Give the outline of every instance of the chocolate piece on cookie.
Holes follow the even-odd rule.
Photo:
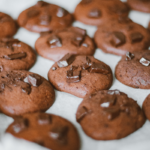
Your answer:
[[[35,44],[35,48],[38,54],[45,58],[55,61],[57,61],[59,60],[68,53],[76,55],[93,55],[95,51],[95,45],[92,39],[86,34],[86,30],[76,27],[71,27],[63,30],[55,31],[46,35],[42,36],[39,38],[37,40]]]
[[[13,117],[22,115],[26,113],[38,112],[45,111],[52,105],[54,101],[55,95],[54,89],[48,81],[42,77],[36,74],[30,72],[24,71],[8,71],[6,72],[1,72],[0,77],[0,110],[5,114]]]
[[[117,79],[124,84],[134,88],[146,89],[150,89],[150,80],[149,76],[150,68],[150,51],[148,50],[144,51],[143,51],[131,53],[127,53],[125,57],[124,55],[116,67],[115,74]]]
[[[131,9],[143,12],[150,13],[150,1],[148,0],[127,0],[127,3]]]
[[[36,60],[36,55],[32,48],[26,44],[16,39],[8,38],[3,38],[1,39],[0,40],[0,65],[1,67],[0,72],[4,71],[19,70],[29,70],[34,64]]]
[[[94,94],[90,94],[85,97],[79,106],[77,111],[76,114],[76,119],[81,126],[84,132],[90,137],[97,140],[109,140],[120,139],[125,137],[132,133],[141,127],[142,127],[145,122],[145,116],[141,109],[138,105],[137,102],[130,98],[125,94],[117,90],[113,90],[109,91],[107,90],[103,90],[105,91],[99,91]]]
[[[15,21],[8,15],[2,12],[0,12],[0,38],[11,37],[17,32],[17,25]]]
[[[48,76],[49,80],[57,90],[69,93],[82,98],[87,94],[90,93],[96,93],[94,92],[101,90],[108,89],[110,88],[112,84],[113,78],[112,72],[109,66],[102,62],[96,59],[92,56],[78,55],[74,55],[74,59],[71,59],[71,61],[69,64],[66,60],[67,57],[68,61],[70,57],[67,56],[73,56],[68,54],[63,58],[63,59],[57,62],[53,65],[49,71]],[[61,66],[60,64],[61,61]]]
[[[6,132],[11,134],[16,137],[22,139],[32,142],[36,143],[44,147],[55,150],[79,150],[80,148],[80,141],[78,133],[76,129],[72,123],[63,118],[52,114],[42,113],[34,113],[32,114],[26,114],[21,117],[15,119],[13,123],[7,128]]]
[[[132,53],[138,51],[145,51],[150,45],[150,35],[144,27],[136,23],[135,23],[128,18],[123,18],[125,19],[119,18],[117,19],[119,20],[109,20],[109,22],[105,24],[99,26],[99,27],[95,34],[94,39],[98,48],[107,53],[109,53],[122,56],[126,54],[128,51]]]
[[[126,4],[118,0],[82,0],[77,6],[74,13],[75,19],[86,24],[99,26],[100,25],[107,21],[108,21],[113,18],[114,19],[118,18],[119,16],[123,17],[128,16],[129,8]]]
[[[73,18],[72,14],[71,14],[66,10],[56,5],[52,4],[42,1],[38,1],[35,5],[25,10],[19,15],[18,19],[18,23],[20,26],[25,28],[30,31],[35,32],[46,32],[53,31],[59,29],[63,29],[67,27],[71,26],[72,22],[73,22]]]

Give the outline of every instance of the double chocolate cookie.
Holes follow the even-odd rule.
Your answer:
[[[80,141],[79,136],[76,129],[73,125],[73,124],[63,118],[52,114],[40,113],[35,113],[31,114],[28,114],[24,115],[20,118],[15,119],[15,121],[10,125],[6,131],[8,133],[9,133],[18,138],[24,139],[38,144],[42,146],[46,147],[52,150],[79,150],[80,148]]]
[[[100,26],[99,27],[95,34],[94,38],[97,45],[97,47],[98,47],[104,51],[104,52],[113,54],[118,55],[122,55],[120,56],[127,54],[125,53],[129,51],[132,52],[139,51],[143,51],[149,47],[150,45],[150,35],[144,27],[134,22],[127,18],[119,18],[116,20],[110,20],[109,22],[104,24]]]
[[[98,140],[109,140],[120,139],[132,133],[141,127],[145,122],[145,118],[144,114],[141,109],[138,105],[137,102],[130,98],[125,94],[117,90],[113,90],[109,91],[99,91],[95,94],[87,95],[79,106],[76,115],[76,119],[80,124],[85,133],[92,138]]]
[[[150,93],[146,98],[144,102],[143,103],[143,109],[146,116],[149,121],[150,121]]]
[[[0,72],[4,71],[17,70],[28,70],[32,67],[36,60],[36,55],[32,48],[26,44],[16,39],[6,38],[2,38],[4,39],[0,39]]]
[[[8,15],[4,13],[0,12],[0,38],[7,37],[12,37],[17,31],[17,26],[15,21]]]
[[[124,84],[134,88],[146,89],[150,89],[150,75],[149,77],[150,69],[150,51],[148,50],[147,50],[143,52],[133,52],[135,53],[126,52],[128,53],[124,56],[123,56],[121,60],[116,67],[115,74],[117,79]]]
[[[128,16],[129,8],[127,5],[119,0],[82,0],[77,6],[74,13],[76,20],[77,20],[86,24],[92,25],[96,25],[97,26],[113,18],[115,19],[119,17],[117,16]]]
[[[69,93],[82,98],[87,94],[89,93],[93,93],[100,90],[108,89],[110,88],[112,84],[113,78],[112,72],[109,66],[102,62],[96,59],[92,56],[76,56],[69,54],[67,54],[60,60],[53,65],[48,74],[49,81],[50,81],[57,90]]]
[[[57,31],[56,31],[50,34],[43,36],[42,36],[37,40],[35,44],[35,48],[37,51],[39,55],[43,56],[43,57],[54,61],[58,61],[59,60],[68,53],[79,55],[93,55],[95,51],[95,47],[94,43],[90,37],[86,34],[86,30],[76,27],[71,27],[63,30]]]
[[[19,15],[18,20],[18,24],[23,27],[30,31],[37,32],[43,32],[52,31],[58,29],[62,29],[67,27],[71,25],[73,21],[73,17],[69,12],[62,8],[56,5],[41,1],[38,1],[35,5],[25,10]]]
[[[150,13],[150,0],[128,0],[127,2],[131,9],[143,12]]]
[[[5,114],[13,117],[22,115],[26,113],[28,113],[40,111],[46,111],[53,104],[55,96],[54,90],[50,83],[47,80],[40,76],[36,74],[30,72],[24,71],[7,71],[9,72],[4,72],[0,73],[0,110]]]

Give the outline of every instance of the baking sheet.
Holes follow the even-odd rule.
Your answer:
[[[55,102],[51,108],[46,112],[55,114],[63,117],[69,120],[75,125],[78,130],[82,143],[81,150],[150,150],[150,123],[148,120],[142,128],[127,137],[120,140],[104,141],[97,141],[92,139],[85,135],[85,134],[82,130],[80,125],[76,122],[75,118],[75,114],[78,106],[81,103],[82,99],[66,93],[62,92],[56,91],[56,98]],[[8,126],[13,120],[3,114],[0,114],[0,150],[46,150],[46,149],[35,144],[24,140],[17,139],[8,134],[5,134],[5,130]],[[16,20],[21,11],[35,4],[37,0],[0,0],[0,11],[4,12],[10,15]],[[138,101],[138,103],[141,107],[145,98],[150,92],[150,90],[144,90],[134,89],[126,86],[122,84],[114,78],[113,85],[110,89],[118,89],[123,92],[127,93],[129,96]],[[43,77],[47,78],[47,74],[50,68],[54,62],[50,61],[38,56],[37,61],[30,71],[37,73]],[[121,57],[109,54],[105,54],[99,49],[97,49],[94,56],[98,59],[104,62],[110,66],[114,74],[114,70],[117,63],[121,58]],[[34,44],[36,40],[39,36],[39,34],[30,32],[25,29],[20,28],[15,36],[15,37],[24,42],[28,44],[34,48]],[[148,23],[150,18],[150,14],[143,13],[135,11],[132,11],[129,16],[134,21],[146,27]],[[81,0],[47,0],[47,1],[61,6],[72,12],[74,11],[75,7],[79,2]],[[86,29],[88,34],[93,37],[95,30],[96,32],[96,27],[83,24],[79,22],[75,22],[74,25]]]

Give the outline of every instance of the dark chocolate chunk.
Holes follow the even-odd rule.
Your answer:
[[[82,0],[81,3],[82,4],[88,4],[93,1],[91,0]]]
[[[142,57],[140,60],[140,63],[145,66],[149,66],[150,65],[150,61],[149,61]]]
[[[55,67],[53,67],[52,70],[54,71],[58,68]]]
[[[87,69],[91,67],[92,63],[90,59],[88,59],[90,58],[86,56],[86,63],[82,65],[82,69],[86,70]]]
[[[134,58],[134,54],[130,53],[132,52],[127,52],[126,55],[126,60],[132,60]]]
[[[47,35],[53,32],[51,31],[47,31],[49,32],[40,32],[40,35],[43,36]]]
[[[86,107],[82,107],[78,110],[76,118],[78,123],[79,122],[88,114],[88,111]]]
[[[124,34],[122,32],[118,32],[116,31],[112,33],[112,37],[111,41],[110,41],[113,46],[117,47],[122,45],[126,42],[126,38]]]
[[[74,55],[67,53],[69,54],[67,54],[61,59],[57,62],[57,65],[61,68],[62,67],[66,67],[73,63],[74,59],[75,59]]]
[[[42,25],[49,25],[49,24],[51,20],[51,16],[49,15],[44,15],[40,16],[39,20],[39,24]]]
[[[30,94],[31,92],[31,86],[28,84],[24,85],[22,85],[21,88],[22,88],[22,92],[27,93],[25,94]]]
[[[78,47],[81,46],[82,42],[83,44],[84,38],[83,36],[79,36],[75,37],[73,40],[72,38],[72,42],[71,40],[72,44]]]
[[[34,17],[40,14],[40,11],[35,9],[31,9],[33,10],[29,10],[27,13],[27,15],[30,19],[30,17]]]
[[[150,51],[148,51],[144,53],[143,58],[144,58],[149,61],[150,61]]]
[[[47,125],[52,123],[52,119],[50,115],[44,114],[40,114],[38,117],[38,124],[43,125]]]
[[[115,105],[116,101],[116,96],[114,95],[109,96],[107,99],[102,99],[101,101],[101,105],[99,106],[104,107],[110,107],[114,105]]]
[[[96,9],[93,9],[89,12],[88,17],[95,18],[97,18],[101,16],[101,11],[100,10],[95,8]]]
[[[68,70],[67,73],[67,82],[70,83],[75,83],[80,81],[81,71],[75,70]]]
[[[107,115],[108,120],[112,120],[119,116],[120,112],[120,109],[117,107],[108,107],[110,108],[105,108],[103,109],[104,111]]]
[[[29,124],[29,123],[28,119],[22,118],[17,118],[14,123],[13,127],[13,131],[16,133],[19,133],[27,128],[28,128]]]
[[[96,63],[92,63],[90,70],[91,73],[95,73],[108,74],[109,72],[102,64]]]
[[[56,15],[58,16],[56,17],[64,17],[67,13],[67,11],[61,7],[59,7]]]
[[[69,130],[67,126],[63,127],[57,127],[53,128],[50,132],[50,137],[58,141],[59,143],[65,145],[63,144],[67,144],[67,136],[68,130]]]
[[[4,56],[5,59],[11,60],[25,58],[26,57],[26,53],[25,52],[21,52],[21,53],[12,54]]]
[[[62,43],[60,38],[58,36],[54,35],[49,38],[48,39],[48,43],[50,46],[50,48],[62,47]]]
[[[130,36],[132,44],[133,43],[134,43],[142,41],[143,37],[143,35],[141,33],[137,32],[136,33],[132,33]]]
[[[83,29],[78,27],[74,27],[73,30],[75,32],[83,36],[87,35],[86,34],[86,30]]]
[[[42,1],[38,1],[36,5],[36,6],[41,7],[43,7],[49,5],[49,3]]]

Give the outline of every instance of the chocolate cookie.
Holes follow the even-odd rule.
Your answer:
[[[46,111],[53,104],[55,96],[54,90],[50,83],[47,80],[40,76],[36,74],[30,72],[24,71],[7,71],[9,72],[4,72],[0,73],[0,110],[5,114],[12,117],[22,115],[26,113],[28,113],[40,111]]]
[[[148,29],[150,32],[150,23],[149,21]]]
[[[92,138],[98,140],[109,140],[120,139],[132,133],[141,127],[145,122],[145,118],[144,114],[138,105],[137,102],[130,98],[125,94],[117,90],[113,90],[109,91],[99,91],[96,93],[91,95],[87,95],[79,106],[76,115],[76,119],[80,124],[85,133]]]
[[[15,21],[8,15],[4,13],[0,12],[0,38],[7,37],[12,37],[17,31],[17,26]]]
[[[69,12],[62,8],[56,5],[41,1],[38,1],[35,5],[25,10],[19,15],[18,20],[18,24],[23,27],[30,31],[37,32],[41,32],[54,31],[52,30],[67,28],[65,27],[71,26],[71,25],[73,21],[73,17]]]
[[[143,109],[146,116],[149,121],[150,121],[150,93],[146,98],[144,102],[143,103]]]
[[[32,67],[36,60],[36,55],[32,48],[26,44],[16,39],[6,38],[2,38],[4,39],[0,39],[0,72],[4,71],[17,70],[28,70]]]
[[[129,51],[132,52],[139,51],[143,51],[149,47],[150,45],[150,35],[144,27],[134,22],[127,18],[118,18],[118,20],[111,20],[107,23],[104,24],[100,26],[99,27],[95,34],[94,38],[96,43],[98,47],[104,51],[104,52],[113,54],[118,55],[122,55],[120,56],[127,54],[125,53]]]
[[[112,84],[113,78],[112,72],[109,66],[102,62],[96,59],[92,56],[80,56],[76,56],[69,54],[67,54],[60,60],[53,65],[48,74],[49,81],[50,81],[57,90],[69,93],[82,98],[87,94],[89,93],[93,93],[100,90],[108,89],[110,88]]]
[[[150,89],[150,79],[149,75],[150,69],[150,52],[148,49],[147,51],[141,52],[136,52],[132,53],[128,52],[125,56],[123,56],[121,60],[116,67],[115,74],[117,79],[124,84],[134,88],[146,89]]]
[[[18,138],[24,139],[38,144],[42,146],[46,147],[52,150],[79,150],[80,148],[80,141],[79,136],[76,129],[73,125],[73,124],[63,118],[52,114],[40,113],[36,113],[32,114],[28,114],[24,115],[20,118],[18,118],[10,125],[6,131],[6,132],[10,133],[14,136]]]
[[[106,21],[108,21],[113,18],[115,19],[119,17],[117,16],[128,16],[129,8],[127,5],[119,0],[82,0],[77,6],[74,13],[76,20],[77,20],[86,24],[92,25],[96,25],[97,26],[105,22]]]
[[[130,7],[131,9],[143,12],[150,13],[150,0],[128,0],[127,3]]]
[[[80,55],[93,55],[95,51],[95,47],[94,43],[90,37],[86,34],[86,30],[76,27],[71,27],[63,30],[57,31],[56,31],[52,33],[45,36],[41,36],[36,42],[35,44],[35,48],[37,51],[39,55],[43,56],[43,57],[54,61],[58,61],[59,60],[68,53]]]

